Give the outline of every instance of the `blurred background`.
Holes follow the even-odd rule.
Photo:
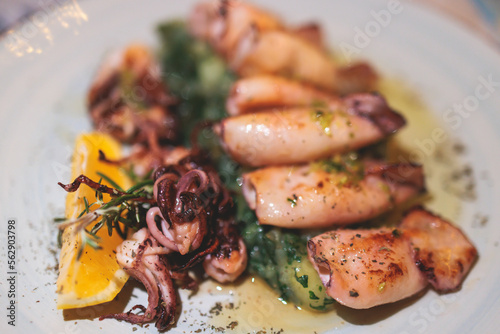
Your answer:
[[[484,39],[495,44],[500,47],[500,0],[419,0],[419,2],[431,7],[454,19],[467,27],[479,36]],[[59,4],[70,0],[0,0],[0,33],[5,32],[17,22],[22,20],[41,8],[50,8],[59,3]],[[411,0],[400,0],[403,1],[413,1]]]

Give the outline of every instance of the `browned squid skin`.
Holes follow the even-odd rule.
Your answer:
[[[155,324],[158,330],[162,331],[172,326],[175,322],[175,315],[177,303],[177,293],[174,287],[165,257],[160,256],[158,252],[162,253],[162,247],[145,227],[134,234],[131,239],[125,241],[118,247],[116,256],[119,264],[129,275],[135,278],[145,285],[148,295],[148,304],[147,308],[140,305],[135,305],[129,312],[116,314],[111,314],[101,317],[100,320],[111,318],[122,320],[135,324],[142,324],[156,320]],[[136,309],[140,309],[144,314],[136,314],[131,312]]]
[[[364,309],[406,298],[415,294],[424,288],[427,284],[425,277],[415,265],[413,260],[411,246],[405,238],[398,235],[399,231],[393,233],[394,229],[384,228],[377,230],[338,230],[325,233],[311,239],[308,243],[309,258],[315,268],[318,272],[329,296],[346,306],[357,309]]]
[[[263,10],[239,1],[210,1],[200,3],[193,11],[189,20],[189,26],[193,35],[210,43],[214,49],[226,59],[233,70],[242,76],[251,76],[265,74],[272,74],[297,79],[325,90],[332,91],[342,94],[373,90],[377,80],[377,74],[369,65],[362,63],[346,68],[339,68],[323,45],[321,28],[314,23],[295,28],[286,26],[279,18]]]
[[[420,207],[417,207],[409,212],[405,217],[399,226],[409,238],[413,251],[413,257],[417,266],[424,274],[430,283],[437,291],[444,292],[453,291],[459,288],[461,283],[475,261],[478,255],[476,248],[459,228],[455,226],[438,216]]]
[[[208,254],[203,263],[203,266],[206,274],[220,283],[234,282],[245,270],[247,265],[247,252],[246,247],[235,223],[229,220],[219,220],[216,235],[219,245],[214,253]]]
[[[178,126],[177,116],[168,108],[176,101],[169,94],[160,77],[159,65],[155,62],[151,53],[144,45],[132,45],[122,51],[115,53],[105,60],[98,72],[87,95],[87,105],[94,126],[97,130],[108,133],[121,142],[151,144],[174,142],[177,138]]]
[[[399,114],[391,109],[383,97],[375,94],[360,93],[350,95],[341,99],[332,101],[331,105],[322,105],[310,107],[301,107],[255,112],[227,118],[221,121],[215,128],[227,153],[235,160],[241,164],[257,167],[259,166],[303,163],[358,149],[381,140],[405,125],[405,119]]]
[[[446,292],[458,289],[477,257],[477,250],[458,228],[422,208],[411,209],[397,228],[350,230],[343,229],[331,231],[312,238],[308,243],[309,259],[318,272],[328,294],[342,304],[355,309],[364,309],[400,300],[416,294],[430,284],[439,292]]]
[[[408,200],[424,191],[424,177],[422,167],[417,165],[407,164],[388,164],[383,162],[367,161],[364,165],[364,172],[360,180],[349,181],[354,176],[341,172],[331,172],[323,170],[315,165],[268,167],[244,174],[242,189],[246,200],[250,208],[255,210],[258,219],[261,224],[271,225],[288,228],[322,228],[361,222],[375,217]]]

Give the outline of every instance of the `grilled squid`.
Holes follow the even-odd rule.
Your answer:
[[[178,162],[192,154],[191,150],[182,146],[161,146],[154,144],[152,145],[136,144],[132,146],[131,153],[127,156],[118,160],[109,160],[101,150],[99,160],[112,164],[116,164],[129,169],[132,170],[135,175],[141,177],[148,177],[151,173],[153,171],[163,166],[176,165]]]
[[[441,292],[453,291],[457,289],[470,269],[477,256],[477,250],[458,227],[454,226],[445,220],[421,208],[416,208],[408,213],[398,227],[403,231],[410,241],[413,252],[413,259],[418,268],[422,272],[434,289]]]
[[[478,255],[476,249],[459,229],[448,222],[420,208],[416,208],[406,215],[401,224],[396,228],[349,230],[337,230],[325,233],[311,239],[308,243],[309,258],[318,272],[328,294],[342,304],[355,309],[364,309],[400,300],[416,294],[427,286],[430,282],[438,292],[457,290]]]
[[[203,1],[196,5],[191,13],[189,20],[189,28],[192,34],[203,40],[207,40],[217,52],[223,55],[227,58],[231,58],[237,47],[242,37],[246,32],[250,26],[263,30],[285,29],[279,19],[274,15],[242,1],[234,1]]]
[[[214,253],[207,255],[203,263],[206,274],[221,283],[233,282],[243,273],[246,268],[247,262],[247,250],[242,238],[239,233],[235,224],[230,221],[219,221],[217,231],[216,237],[219,242],[219,246]]]
[[[335,154],[358,149],[367,145],[372,144],[395,132],[405,124],[404,117],[390,109],[384,98],[378,95],[362,93],[351,95],[330,106],[321,105],[310,107],[270,110],[230,117],[223,120],[216,126],[215,130],[219,135],[226,151],[233,159],[242,164],[252,166],[275,165],[301,163],[329,157]]]
[[[220,282],[232,282],[246,269],[247,259],[246,249],[233,221],[234,210],[231,198],[214,169],[209,164],[208,158],[201,151],[184,151],[179,148],[179,155],[172,156],[171,164],[158,168],[154,173],[153,195],[146,198],[136,198],[135,201],[151,203],[146,215],[147,227],[140,230],[118,247],[117,260],[122,268],[145,285],[148,293],[148,307],[136,306],[131,310],[140,309],[144,314],[125,313],[108,315],[101,318],[113,318],[134,323],[144,323],[156,320],[156,326],[163,331],[175,322],[176,294],[171,280],[175,280],[181,288],[196,289],[197,281],[189,275],[189,269],[202,262],[207,274]],[[100,184],[82,176],[71,184],[62,186],[68,191],[75,191],[83,183],[112,196],[127,194]]]
[[[171,251],[184,255],[200,247],[213,222],[214,216],[232,205],[229,195],[222,185],[220,180],[215,171],[207,166],[203,169],[194,168],[189,163],[159,168],[155,171],[154,197],[158,205],[149,209],[147,216],[147,225],[152,234],[158,241],[162,245]]]
[[[190,150],[182,146],[170,147],[159,147],[151,148],[144,145],[137,144],[132,147],[132,151],[130,157],[127,162],[134,171],[135,174],[139,176],[145,176],[150,172],[164,166],[174,165],[191,154]]]
[[[229,115],[233,116],[245,114],[265,109],[284,107],[308,107],[329,105],[334,109],[340,105],[340,99],[308,85],[292,80],[277,76],[263,75],[240,79],[233,84],[226,102],[226,109]]]
[[[240,75],[245,77],[263,74],[270,74],[294,78],[326,90],[338,91],[337,65],[333,61],[330,55],[308,41],[289,32],[281,30],[266,30],[262,31],[256,28],[250,28],[242,38],[233,56],[229,61],[229,66]]]
[[[166,259],[160,255],[165,254],[165,248],[163,248],[145,227],[134,234],[131,239],[124,241],[118,248],[116,255],[117,261],[120,265],[128,274],[141,282],[146,288],[148,295],[148,304],[147,308],[141,305],[136,305],[129,312],[117,314],[111,314],[101,317],[100,320],[111,318],[127,321],[134,324],[140,324],[150,322],[156,319],[156,327],[161,331],[166,329],[172,325],[175,321],[175,316],[177,301],[176,291],[173,284]],[[135,314],[131,312],[136,309],[140,309],[144,314]]]
[[[154,60],[152,55],[148,49],[141,45],[133,45],[122,51],[111,55],[101,66],[87,96],[88,109],[95,128],[100,131],[109,133],[119,141],[127,143],[162,143],[176,141],[178,127],[176,115],[168,108],[176,101],[168,94],[167,89],[161,80],[159,66]]]
[[[354,223],[371,219],[420,193],[424,190],[424,179],[422,166],[407,164],[389,164],[371,161],[363,163],[358,162],[351,170],[332,160],[326,160],[302,166],[267,167],[243,175],[243,193],[250,208],[254,209],[258,219],[261,224],[290,228],[317,228]]]
[[[325,90],[338,92],[342,94],[361,91],[367,91],[373,89],[377,79],[375,72],[367,64],[356,64],[348,68],[339,68],[330,55],[322,45],[322,34],[318,25],[312,24],[297,28],[288,27],[275,16],[260,9],[239,1],[231,0],[227,1],[210,1],[199,4],[192,13],[189,22],[191,32],[197,37],[208,41],[218,53],[225,57],[231,68],[241,76],[250,76],[268,74],[283,76],[300,80]]]

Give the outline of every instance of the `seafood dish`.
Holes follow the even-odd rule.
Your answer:
[[[94,131],[78,136],[72,164],[72,179],[58,184],[68,193],[65,218],[57,219],[61,247],[57,287],[58,309],[74,309],[112,301],[131,277],[146,288],[148,299],[127,311],[100,315],[100,320],[114,319],[135,324],[154,323],[159,332],[175,328],[181,301],[177,289],[197,290],[201,282],[211,279],[221,284],[235,284],[252,276],[264,280],[279,299],[307,312],[329,312],[339,304],[352,309],[367,309],[415,296],[430,287],[441,294],[459,290],[478,257],[478,250],[458,226],[425,208],[425,166],[409,161],[391,161],[386,153],[388,139],[412,125],[377,91],[381,76],[370,62],[360,62],[344,65],[332,55],[319,23],[290,25],[280,16],[246,2],[231,0],[212,0],[199,2],[183,20],[163,22],[157,29],[162,44],[156,49],[137,43],[107,55],[98,68],[86,95],[86,106]],[[396,220],[373,223],[387,218],[389,212],[405,207]]]

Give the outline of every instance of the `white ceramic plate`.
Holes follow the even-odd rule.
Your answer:
[[[143,328],[111,320],[101,322],[82,319],[103,311],[99,308],[64,315],[55,306],[55,270],[49,268],[56,263],[55,246],[56,232],[51,219],[62,214],[65,194],[55,183],[69,181],[69,163],[75,135],[91,128],[84,107],[84,96],[97,65],[106,52],[134,41],[155,44],[154,25],[164,19],[186,16],[194,1],[105,1],[70,2],[59,8],[46,8],[0,39],[0,205],[1,211],[0,234],[0,333],[69,333],[130,331],[135,328],[142,332],[155,332],[154,326]],[[496,333],[500,325],[500,269],[498,262],[500,235],[500,186],[498,145],[500,141],[500,55],[456,24],[415,4],[406,3],[395,9],[383,1],[340,1],[317,0],[313,2],[283,0],[270,2],[259,0],[261,4],[278,12],[292,22],[319,20],[327,30],[330,46],[356,47],[355,56],[369,59],[384,75],[399,77],[417,92],[438,118],[442,128],[465,144],[467,149],[460,159],[472,166],[476,187],[477,200],[461,202],[461,212],[457,222],[477,246],[480,258],[459,292],[440,296],[432,291],[392,308],[378,309],[374,317],[367,311],[354,316],[348,312],[333,313],[326,317],[299,316],[301,333],[320,331],[344,333],[369,332],[376,333]],[[183,293],[183,311],[173,333],[191,332],[207,326],[217,326],[217,316],[202,316],[217,300],[226,303],[240,296],[239,288],[205,285],[200,292],[189,300]],[[266,329],[269,334],[280,329],[281,307],[272,294],[267,292],[260,297],[248,300],[239,315],[235,332]],[[8,219],[15,219],[17,252],[16,327],[8,326],[7,241]],[[138,300],[145,302],[144,290],[128,288],[123,299],[132,298],[130,305]],[[465,104],[462,114],[451,111],[455,104]],[[215,331],[214,327],[208,327],[207,332]],[[494,82],[485,85],[484,80]]]

